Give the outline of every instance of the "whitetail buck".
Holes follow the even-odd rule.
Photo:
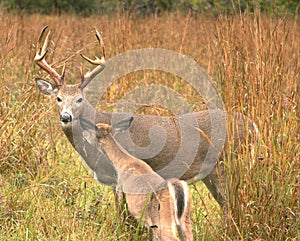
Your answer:
[[[254,123],[240,113],[229,116],[222,110],[216,109],[173,116],[158,116],[133,114],[134,119],[129,129],[131,139],[118,137],[117,141],[132,155],[146,162],[156,172],[165,179],[179,178],[191,184],[201,179],[220,205],[224,206],[224,197],[221,186],[216,164],[221,162],[225,155],[218,151],[213,151],[216,145],[215,140],[223,142],[222,151],[231,143],[234,143],[234,152],[239,151],[242,145],[246,144],[252,135],[256,135],[256,128]],[[47,28],[44,28],[38,40],[35,60],[40,67],[50,74],[55,83],[38,78],[36,80],[37,85],[43,94],[56,96],[62,128],[68,139],[85,161],[90,169],[94,172],[96,178],[99,182],[115,187],[117,183],[117,175],[110,161],[94,146],[87,143],[82,135],[82,131],[78,119],[80,115],[99,123],[111,124],[114,113],[97,112],[84,96],[83,90],[94,77],[104,69],[105,63],[104,57],[100,59],[92,60],[82,55],[89,62],[98,66],[90,72],[84,75],[81,70],[81,83],[76,85],[65,85],[64,80],[64,72],[60,75],[46,62],[45,57],[49,40],[49,32],[42,44],[43,35]],[[233,128],[233,134],[222,138],[221,131],[227,121]],[[152,155],[139,152],[139,150],[149,146],[160,150]],[[165,132],[164,143],[151,132],[156,128]],[[192,161],[186,162],[184,157],[194,151]],[[100,44],[104,46],[97,31],[96,35]],[[194,120],[186,124],[181,120]],[[183,137],[189,137],[183,141]],[[181,135],[184,130],[185,136]]]
[[[141,160],[131,155],[121,146],[116,141],[113,136],[118,132],[122,132],[128,129],[133,119],[132,117],[121,121],[113,126],[107,124],[99,123],[96,125],[90,120],[80,116],[80,124],[84,130],[83,134],[88,142],[92,145],[96,144],[103,153],[112,163],[116,170],[117,176],[117,192],[120,197],[124,195],[129,211],[136,219],[141,221],[150,228],[153,233],[153,240],[169,241],[174,240],[179,240],[178,235],[182,240],[193,241],[191,221],[190,218],[190,196],[188,187],[186,182],[181,180],[175,179],[165,180],[152,170],[150,166]]]

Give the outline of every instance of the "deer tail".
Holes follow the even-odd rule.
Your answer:
[[[185,210],[186,211],[188,207],[189,198],[189,191],[187,183],[184,181],[179,180],[175,179],[172,179],[168,181],[168,187],[170,195],[172,198],[174,203],[175,219],[177,225],[180,226],[181,222],[180,221],[185,214]]]

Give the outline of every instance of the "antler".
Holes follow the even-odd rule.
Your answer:
[[[57,73],[55,69],[54,69],[46,62],[45,57],[48,51],[47,49],[49,41],[49,37],[51,32],[49,31],[45,38],[44,42],[42,43],[43,36],[48,26],[46,25],[42,30],[39,36],[38,41],[36,45],[36,54],[34,59],[38,65],[48,73],[53,79],[57,85],[58,86],[62,86],[64,81],[65,69],[65,64],[63,67],[62,74],[60,75]]]
[[[100,34],[96,28],[95,27],[96,37],[102,49],[102,55],[103,55],[100,60],[96,55],[94,60],[91,59],[82,54],[80,54],[82,58],[83,58],[89,62],[90,63],[98,66],[91,71],[86,73],[87,74],[83,74],[83,70],[81,68],[81,83],[80,88],[84,88],[92,79],[104,69],[105,65],[105,59],[106,55],[105,50],[104,43],[102,39]]]

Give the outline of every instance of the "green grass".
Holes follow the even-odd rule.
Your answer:
[[[115,207],[113,194],[110,188],[98,184],[86,170],[61,130],[54,101],[41,95],[35,86],[34,77],[47,77],[33,62],[36,39],[43,25],[48,24],[54,32],[48,59],[59,69],[67,61],[67,83],[74,83],[78,81],[81,60],[78,54],[79,49],[89,56],[98,53],[93,34],[93,26],[97,26],[103,33],[108,57],[133,49],[145,47],[156,47],[174,50],[193,57],[213,78],[222,95],[226,109],[230,112],[240,111],[250,117],[258,124],[260,135],[259,143],[255,147],[255,159],[263,158],[250,167],[249,149],[239,153],[237,159],[226,161],[229,186],[225,187],[228,194],[229,215],[223,219],[219,208],[202,183],[190,187],[193,197],[192,221],[195,240],[299,240],[300,214],[299,196],[300,192],[300,159],[299,142],[296,138],[299,126],[299,115],[296,111],[299,95],[296,91],[296,81],[299,75],[300,25],[298,19],[270,18],[256,12],[252,14],[212,17],[183,15],[176,13],[140,19],[126,16],[92,16],[88,18],[79,18],[72,16],[56,16],[24,15],[18,16],[1,14],[0,49],[0,76],[1,80],[0,125],[0,240],[130,240],[135,234],[135,227],[121,225]],[[198,110],[203,108],[202,99],[183,81],[161,73],[145,73],[142,84],[161,83],[178,91]],[[135,88],[137,75],[133,74],[116,81],[100,101],[99,110],[113,110],[118,99]],[[149,108],[143,112],[159,114],[165,113],[158,108]],[[142,229],[137,240],[147,240],[147,231]],[[85,71],[92,67],[84,63]]]

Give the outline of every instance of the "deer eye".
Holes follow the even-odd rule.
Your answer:
[[[78,98],[76,101],[77,103],[81,103],[83,99],[82,97]]]
[[[62,102],[62,98],[57,96],[57,102]]]

